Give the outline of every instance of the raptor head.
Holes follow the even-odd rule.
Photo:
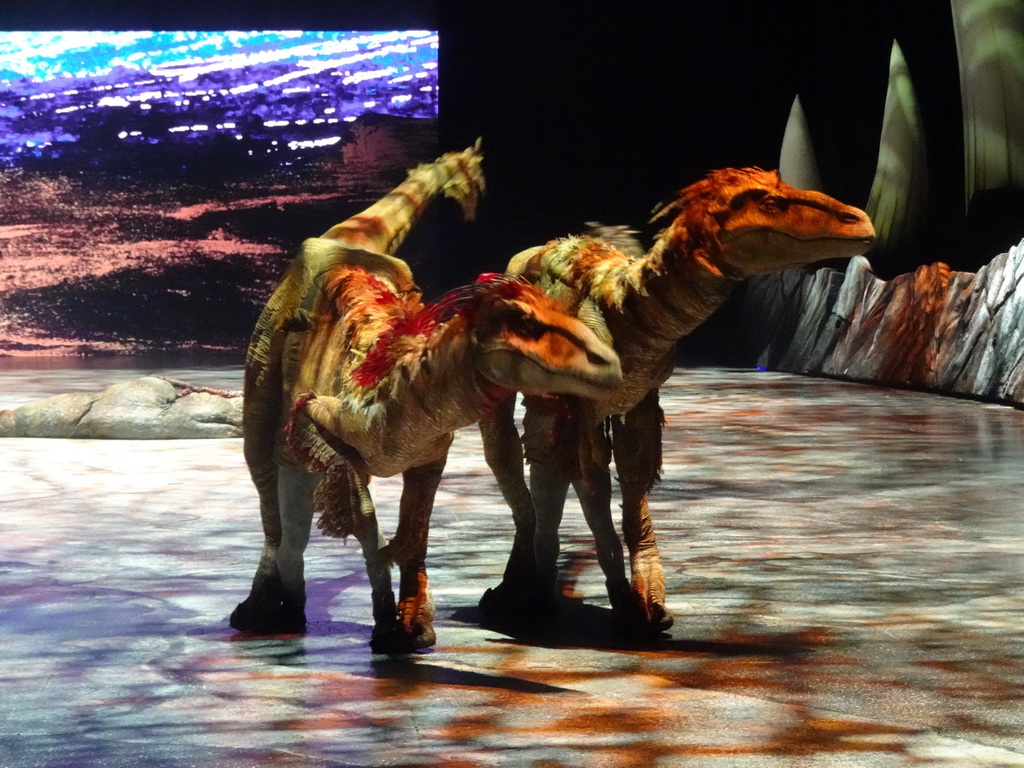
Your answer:
[[[568,313],[560,303],[546,296],[538,289],[518,279],[501,276],[482,276],[475,287],[479,294],[472,324],[477,351],[475,358],[478,372],[492,383],[528,394],[562,393],[594,398],[606,395],[618,386],[622,377],[620,361],[614,350],[581,321]]]
[[[864,253],[875,241],[874,227],[865,212],[819,192],[799,190],[783,182],[776,171],[748,168],[714,170],[703,180],[682,190],[676,199],[655,213],[655,219],[672,212],[677,216],[666,232],[668,236],[685,238],[691,249],[695,246],[725,270],[741,276],[746,276],[833,258],[846,258]]]

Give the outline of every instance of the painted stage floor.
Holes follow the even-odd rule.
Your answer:
[[[610,630],[602,579],[575,501],[567,509],[563,540],[562,612],[551,626],[524,634],[480,625],[477,598],[500,580],[512,526],[483,462],[475,428],[459,434],[437,499],[428,563],[438,610],[436,649],[410,657],[389,658],[369,653],[370,601],[357,545],[314,535],[307,559],[309,633],[301,636],[251,638],[228,629],[226,616],[247,592],[261,544],[255,500],[237,440],[144,442],[0,439],[0,765],[5,768],[327,766],[636,766],[753,767],[1024,766],[1024,413],[1008,408],[780,374],[708,369],[678,371],[663,393],[667,424],[664,477],[652,501],[675,625],[667,636],[642,646],[619,640]],[[372,490],[392,532],[398,481],[375,479]],[[0,388],[21,400],[39,372],[0,371]],[[82,373],[99,389],[115,380],[109,371]]]

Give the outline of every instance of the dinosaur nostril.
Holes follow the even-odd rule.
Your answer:
[[[855,224],[860,222],[860,217],[856,214],[844,211],[837,214],[837,217],[840,222],[844,224]]]

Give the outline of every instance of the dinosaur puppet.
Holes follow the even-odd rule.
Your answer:
[[[645,255],[629,256],[601,238],[571,237],[525,251],[512,258],[506,273],[527,279],[571,309],[618,352],[625,377],[614,391],[589,400],[569,396],[525,397],[524,433],[521,442],[513,417],[514,398],[503,403],[480,422],[486,456],[515,520],[515,539],[501,585],[486,592],[480,606],[485,614],[551,609],[555,585],[559,526],[568,485],[573,484],[595,541],[615,619],[626,629],[643,633],[666,630],[673,622],[664,600],[664,580],[646,498],[660,473],[662,417],[657,391],[674,369],[676,341],[702,323],[726,298],[733,287],[746,276],[816,261],[864,253],[874,240],[874,228],[864,212],[816,192],[798,190],[782,182],[778,173],[752,169],[723,169],[682,190],[675,199],[656,212],[653,221],[673,216],[651,249]],[[626,578],[622,547],[612,519],[610,464],[613,455],[622,498],[623,531],[630,558],[631,582]],[[530,466],[529,489],[523,475],[523,448]]]
[[[354,534],[361,544],[373,593],[374,629],[370,644],[378,651],[402,652],[432,645],[435,638],[424,562],[430,513],[454,429],[471,424],[514,390],[599,396],[617,385],[621,372],[614,352],[581,323],[534,287],[514,278],[493,275],[424,306],[406,262],[391,256],[431,198],[440,193],[457,198],[471,216],[482,184],[478,146],[414,168],[402,184],[370,208],[304,243],[258,320],[247,355],[243,421],[244,455],[258,493],[265,541],[250,595],[231,614],[230,625],[239,630],[298,631],[305,629],[303,557],[315,511],[321,511],[320,527],[333,536]],[[381,535],[367,486],[371,475],[386,476],[403,473],[398,529],[390,545]],[[400,565],[399,601],[396,607],[389,563]]]

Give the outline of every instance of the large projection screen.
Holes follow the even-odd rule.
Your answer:
[[[412,165],[437,156],[437,32],[428,30],[396,31],[134,31],[0,32],[0,356],[79,355],[128,355],[152,352],[235,351],[244,348],[258,311],[302,238],[318,235],[390,189]]]

